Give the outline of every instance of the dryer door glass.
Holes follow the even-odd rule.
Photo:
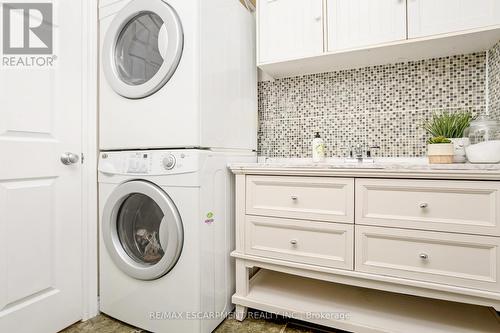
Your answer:
[[[153,265],[159,262],[164,254],[164,250],[160,241],[160,228],[164,215],[161,209],[152,198],[140,193],[136,193],[130,195],[123,203],[119,211],[117,219],[117,231],[120,242],[128,256],[137,262],[142,264]]]
[[[114,91],[125,98],[138,99],[147,97],[158,91],[169,81],[176,71],[182,56],[184,45],[184,35],[181,21],[174,8],[164,1],[158,0],[136,0],[131,2],[118,12],[108,27],[104,28],[105,36],[102,45],[102,69],[107,82]]]
[[[117,72],[121,80],[130,85],[142,85],[156,75],[164,61],[164,55],[161,51],[165,52],[167,40],[167,36],[163,20],[157,14],[150,12],[146,12],[138,15],[129,21],[118,37],[115,52],[115,62]]]

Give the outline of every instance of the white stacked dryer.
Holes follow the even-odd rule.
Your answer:
[[[253,15],[237,0],[100,0],[101,67],[100,80],[100,150],[139,149],[189,147],[255,150],[257,126],[257,79],[255,53],[255,25]]]

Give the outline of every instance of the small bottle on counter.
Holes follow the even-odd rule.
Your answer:
[[[312,142],[312,150],[313,162],[324,162],[325,160],[325,146],[324,142],[319,133],[317,131]]]

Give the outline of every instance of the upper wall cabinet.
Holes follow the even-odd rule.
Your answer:
[[[323,52],[323,0],[258,0],[257,4],[258,30],[258,63],[274,62],[322,54]]]
[[[500,0],[257,0],[258,40],[258,67],[271,78],[278,78],[419,60],[480,52],[488,50],[500,40]]]
[[[440,34],[457,32],[465,30],[475,29],[500,24],[500,0],[495,0],[408,0],[408,38],[414,38],[430,36]]]
[[[406,0],[326,0],[327,12],[328,51],[333,51],[342,50],[397,41],[406,39]]]

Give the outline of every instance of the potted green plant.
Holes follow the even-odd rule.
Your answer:
[[[443,136],[437,136],[439,137],[434,137],[428,140],[428,153],[429,163],[434,164],[448,164],[453,163],[454,159],[454,145],[451,140]]]
[[[471,122],[475,118],[470,111],[461,111],[455,112],[434,113],[431,119],[424,123],[423,128],[433,137],[444,137],[450,140],[454,148],[454,155],[453,162],[458,163],[464,163],[466,160],[465,147],[469,145],[469,139],[463,136],[465,129],[469,127]]]

